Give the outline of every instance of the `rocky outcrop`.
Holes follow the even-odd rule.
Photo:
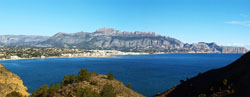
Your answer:
[[[250,52],[248,52],[240,58],[234,62],[222,68],[211,70],[206,72],[202,74],[198,74],[195,78],[188,79],[188,77],[186,81],[182,80],[180,85],[177,86],[163,93],[156,96],[154,97],[250,97],[250,92],[249,94],[250,88]]]
[[[13,73],[7,70],[4,66],[0,64],[0,97],[4,97],[8,94],[14,91],[15,91],[19,93],[24,97],[28,97],[29,95],[29,93],[27,91],[27,86],[26,88],[23,84],[23,82],[20,78],[20,77]]]

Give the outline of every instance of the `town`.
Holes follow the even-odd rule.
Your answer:
[[[60,48],[51,48],[33,47],[22,47],[16,46],[14,47],[0,47],[0,60],[19,59],[25,59],[40,58],[44,58],[61,57],[109,57],[115,55],[131,55],[146,54],[150,54],[148,53],[130,52],[125,52],[114,50],[90,50],[78,49]]]

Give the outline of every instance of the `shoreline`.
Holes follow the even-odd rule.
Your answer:
[[[11,59],[0,59],[0,61],[16,60],[20,60],[33,59],[42,59],[57,58],[110,58],[116,56],[122,56],[126,55],[124,56],[129,55],[153,55],[168,54],[245,54],[243,53],[144,53],[138,54],[139,53],[135,54],[122,54],[118,55],[120,54],[116,55],[112,55],[100,56],[73,56],[69,57],[65,56],[55,56],[42,58],[38,57],[28,58]]]

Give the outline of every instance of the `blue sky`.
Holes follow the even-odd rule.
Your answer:
[[[19,35],[43,35],[50,36],[58,32],[65,32],[72,33],[82,31],[92,32],[99,28],[106,27],[129,31],[152,31],[162,35],[164,35],[176,38],[186,43],[207,42],[215,42],[221,45],[225,45],[244,46],[250,48],[250,0],[0,0],[0,35],[10,34]]]

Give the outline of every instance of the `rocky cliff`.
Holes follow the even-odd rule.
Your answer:
[[[19,93],[24,97],[28,97],[29,95],[27,91],[27,86],[26,88],[23,84],[23,82],[20,78],[20,77],[13,73],[7,70],[4,66],[0,64],[0,97],[4,97],[8,94],[14,91],[18,92]]]
[[[222,68],[211,70],[206,72],[202,74],[198,74],[196,77],[189,79],[185,80],[187,81],[182,80],[180,85],[177,86],[163,93],[156,96],[157,97],[250,97],[250,92],[249,94],[250,88],[250,52],[248,52],[240,58],[234,62]]]

